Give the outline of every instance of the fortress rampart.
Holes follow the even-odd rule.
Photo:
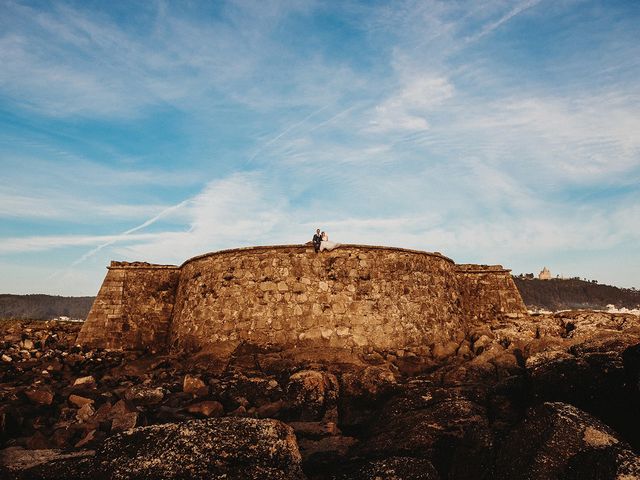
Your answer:
[[[310,344],[356,349],[368,346],[380,349],[394,349],[424,346],[453,339],[470,325],[490,318],[525,315],[526,309],[508,271],[499,266],[459,265],[441,254],[387,247],[344,245],[331,252],[316,253],[308,245],[285,245],[268,247],[253,247],[214,252],[189,259],[181,266],[112,262],[95,302],[78,338],[78,342],[96,347],[134,349],[147,348],[158,349],[165,345],[181,349],[192,349],[215,343],[247,341],[258,344],[277,344],[291,346]]]

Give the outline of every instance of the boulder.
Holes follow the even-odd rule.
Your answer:
[[[558,402],[547,402],[529,411],[524,421],[508,435],[498,450],[496,465],[496,479],[523,480],[535,480],[576,479],[586,480],[631,479],[640,477],[640,460],[626,443],[619,438],[615,432],[595,418],[571,405]]]
[[[71,394],[68,399],[70,403],[76,406],[76,407],[80,408],[87,404],[93,404],[94,400],[86,397],[78,396],[80,395]]]
[[[198,397],[203,397],[208,395],[209,391],[208,387],[200,378],[190,375],[185,375],[183,382],[183,391],[186,393],[192,394]]]
[[[94,377],[90,375],[78,378],[74,381],[73,385],[74,387],[85,388],[93,388],[96,386],[96,382]]]
[[[110,437],[98,451],[96,466],[110,478],[117,478],[125,480],[156,478],[205,479],[223,478],[228,479],[302,479],[301,460],[294,434],[291,428],[276,420],[261,420],[245,418],[223,418],[219,419],[193,420],[176,424],[167,424],[136,428]]]
[[[575,343],[566,350],[554,350],[537,353],[525,360],[532,398],[535,402],[556,401],[571,404],[594,415],[627,437],[636,447],[640,446],[640,411],[637,406],[640,399],[640,350],[639,337],[621,333],[605,336],[597,336]]]
[[[440,476],[430,461],[423,459],[411,457],[391,457],[387,458],[369,461],[352,468],[348,468],[346,472],[335,475],[332,478],[336,480],[440,480]]]
[[[61,472],[53,465],[58,465],[62,462],[78,463],[92,457],[95,453],[91,451],[65,452],[56,449],[28,450],[21,447],[10,447],[0,451],[0,474],[3,466],[8,475],[0,478],[11,478],[10,475],[17,479],[28,479],[45,478],[49,479],[60,478],[61,480],[66,477],[58,475]],[[70,475],[65,478],[81,478],[81,474],[76,476]],[[49,476],[47,476],[47,467],[50,468],[49,472]]]
[[[336,403],[339,396],[339,385],[336,377],[332,374],[325,372],[309,370],[304,370],[291,375],[287,388],[287,396],[293,415],[298,419],[305,421],[321,420],[326,415],[333,416],[337,415],[336,410]]]
[[[276,420],[261,420],[245,418],[222,418],[218,419],[195,420],[136,428],[109,437],[97,450],[94,457],[83,456],[81,460],[66,459],[47,462],[21,472],[19,479],[61,480],[65,478],[100,480],[135,480],[159,479],[202,480],[218,479],[233,480],[261,480],[267,478],[277,480],[305,480],[301,468],[301,458],[293,431],[290,427]]]
[[[346,373],[341,376],[341,390],[343,395],[350,397],[364,397],[374,399],[393,390],[397,383],[395,376],[388,366],[369,366],[364,369]]]
[[[460,479],[474,479],[491,478],[490,474],[493,452],[493,438],[485,408],[456,389],[428,388],[415,389],[389,401],[381,411],[374,415],[369,437],[356,448],[355,454],[360,458],[411,457],[427,459],[435,466],[442,477]]]
[[[125,399],[136,405],[156,405],[162,402],[164,395],[162,388],[156,388],[143,385],[135,385],[126,390],[124,395]]]
[[[131,411],[123,400],[120,400],[112,406],[104,405],[96,412],[96,416],[101,420],[111,420],[111,427],[110,429],[112,433],[118,432],[130,429],[135,427],[138,421],[138,411]]]
[[[42,405],[51,405],[55,396],[50,391],[42,389],[34,389],[32,390],[28,390],[24,393],[30,401],[35,404]]]
[[[220,402],[216,401],[203,401],[188,406],[186,410],[190,413],[201,415],[207,417],[216,417],[221,416],[224,412],[224,407]]]

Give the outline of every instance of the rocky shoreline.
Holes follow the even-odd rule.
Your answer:
[[[478,325],[447,343],[393,351],[326,349],[315,348],[287,350],[243,344],[225,344],[192,354],[112,351],[75,346],[78,324],[59,322],[0,322],[0,477],[12,479],[99,478],[158,478],[459,479],[640,478],[640,318],[634,315],[583,311],[572,311]]]

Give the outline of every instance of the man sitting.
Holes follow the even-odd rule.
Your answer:
[[[315,234],[314,234],[312,242],[313,242],[314,250],[317,254],[319,251],[322,240],[320,229],[317,229]]]

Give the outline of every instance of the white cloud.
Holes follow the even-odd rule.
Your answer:
[[[429,112],[454,96],[454,87],[447,79],[441,76],[434,76],[427,74],[406,80],[400,91],[375,107],[375,117],[370,122],[371,130],[378,132],[383,131],[405,130],[414,131],[425,130],[429,128],[427,117]]]
[[[157,262],[165,262],[167,258],[174,262],[181,262],[185,259],[203,252],[236,246],[243,246],[262,243],[266,240],[295,243],[304,240],[294,233],[296,229],[295,223],[290,219],[290,209],[282,192],[270,190],[263,182],[259,173],[234,174],[227,178],[210,182],[199,194],[190,199],[184,210],[184,217],[189,226],[187,231],[159,233],[146,242],[138,243],[117,248],[116,253],[132,259],[141,259]]]
[[[124,239],[118,235],[47,235],[43,236],[9,237],[0,240],[0,254],[5,255],[15,253],[20,253],[42,251],[68,247],[87,246],[96,245],[105,242],[109,242],[114,243]],[[147,239],[154,236],[154,234],[139,234],[127,236],[126,241],[137,241]]]
[[[90,219],[104,221],[105,219],[126,220],[144,218],[154,215],[166,207],[161,205],[147,205],[113,204],[85,200],[58,190],[53,190],[48,193],[40,192],[37,196],[33,194],[29,195],[6,191],[0,186],[0,218],[42,219],[81,222],[85,222]]]
[[[114,117],[138,117],[149,108],[170,106],[194,111],[215,108],[222,98],[225,102],[243,103],[257,109],[287,106],[318,106],[337,99],[347,89],[354,91],[364,86],[347,64],[339,65],[321,56],[300,56],[292,45],[278,37],[281,33],[277,28],[281,20],[292,14],[307,14],[315,2],[310,2],[273,6],[260,4],[230,4],[221,9],[221,19],[205,21],[182,13],[185,9],[173,8],[169,11],[163,4],[147,13],[156,18],[145,35],[135,34],[100,13],[55,4],[50,12],[12,3],[7,4],[7,19],[18,19],[4,22],[4,34],[0,35],[0,87],[17,105],[54,117],[85,116]]]

